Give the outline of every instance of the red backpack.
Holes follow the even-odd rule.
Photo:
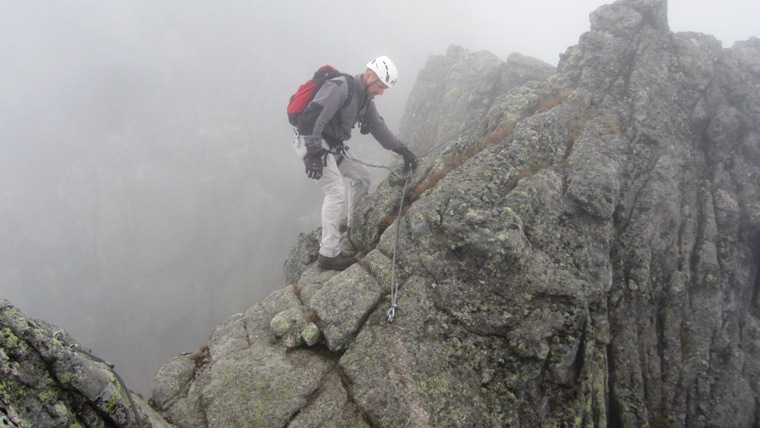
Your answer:
[[[329,65],[324,65],[317,70],[312,78],[308,81],[299,86],[298,90],[291,96],[287,109],[289,123],[294,126],[297,125],[299,116],[306,108],[314,97],[325,81],[341,76],[345,76],[348,83],[349,94],[342,108],[349,104],[353,95],[353,77],[347,74],[341,72]]]

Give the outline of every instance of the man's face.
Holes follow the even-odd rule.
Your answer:
[[[378,95],[382,95],[387,88],[388,90],[388,86],[381,82],[377,77],[372,71],[368,71],[365,74],[365,78],[369,85],[367,88],[367,93],[369,98],[371,99]]]

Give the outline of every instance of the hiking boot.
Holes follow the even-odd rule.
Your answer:
[[[318,266],[324,269],[340,270],[344,270],[353,264],[357,261],[354,257],[349,257],[343,254],[344,253],[340,253],[334,257],[329,257],[319,254],[318,259]]]

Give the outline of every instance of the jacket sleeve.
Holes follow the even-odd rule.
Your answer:
[[[316,145],[321,146],[322,133],[326,125],[330,122],[344,103],[349,93],[345,77],[339,77],[325,82],[305,110],[299,120],[298,128],[299,134],[304,136],[305,141],[307,148],[312,145]]]
[[[386,125],[383,118],[379,115],[374,102],[370,100],[366,108],[364,116],[365,125],[369,127],[371,135],[386,149],[391,150],[395,152],[405,147],[405,145]]]

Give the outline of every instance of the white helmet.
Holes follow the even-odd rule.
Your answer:
[[[398,72],[396,67],[390,59],[386,56],[381,56],[374,59],[367,64],[367,68],[373,71],[380,81],[390,88],[395,84],[398,77]]]

